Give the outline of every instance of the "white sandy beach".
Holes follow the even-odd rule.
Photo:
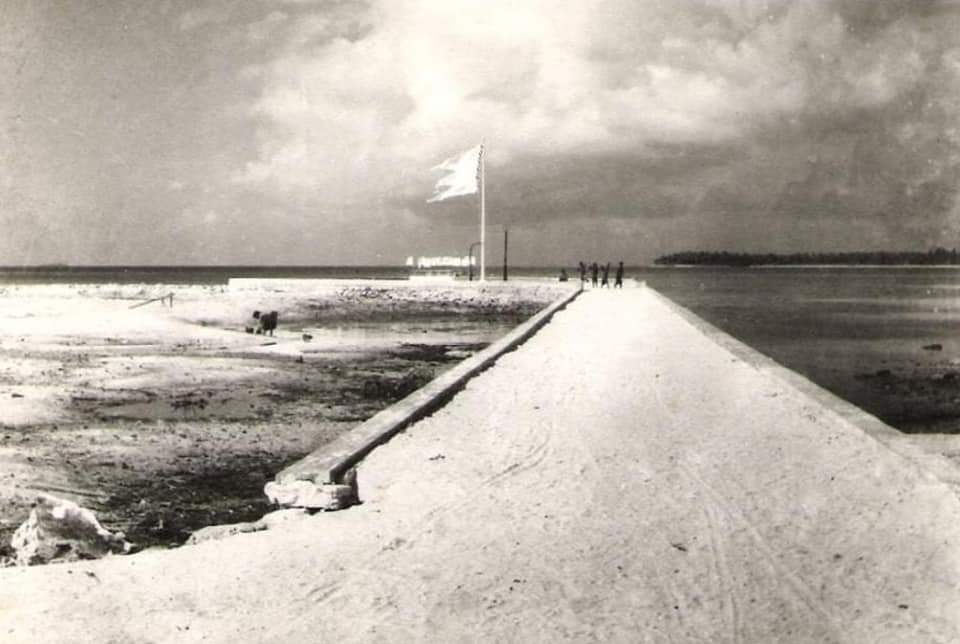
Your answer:
[[[960,502],[949,486],[791,385],[720,347],[643,289],[586,293],[521,348],[469,383],[447,406],[372,454],[359,470],[362,505],[338,513],[293,517],[271,530],[185,548],[92,562],[0,571],[0,634],[9,642],[135,641],[139,642],[446,641],[801,642],[947,642],[960,640]]]

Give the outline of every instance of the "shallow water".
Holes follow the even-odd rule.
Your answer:
[[[712,268],[672,268],[635,271],[633,277],[646,280],[651,286],[747,344],[904,431],[960,433],[960,268],[835,268],[793,267],[738,269]]]

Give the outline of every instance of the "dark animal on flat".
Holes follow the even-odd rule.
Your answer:
[[[255,333],[273,336],[273,331],[277,328],[278,322],[278,311],[272,311],[268,313],[262,313],[259,311],[254,311],[253,316],[259,323]]]

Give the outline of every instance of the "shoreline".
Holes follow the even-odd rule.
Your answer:
[[[13,476],[0,484],[0,554],[32,500],[23,489],[44,490],[94,508],[108,525],[147,545],[179,544],[195,527],[256,519],[270,508],[261,489],[283,467],[350,430],[494,339],[480,337],[492,318],[500,318],[502,334],[524,318],[510,312],[518,292],[538,293],[533,299],[543,304],[575,285],[529,280],[505,283],[401,284],[346,280],[276,280],[250,289],[202,286],[179,287],[173,309],[156,304],[129,312],[128,306],[176,287],[167,285],[117,284],[47,285],[0,290],[7,305],[0,319],[0,355],[17,360],[15,368],[0,369],[0,394],[6,401],[0,416],[0,461]],[[840,362],[816,371],[790,362],[796,347],[764,347],[760,340],[747,344],[914,437],[913,441],[960,464],[960,418],[950,412],[960,375],[949,356],[955,347],[945,342],[943,351],[920,350],[920,342],[897,356],[850,341]],[[278,338],[246,335],[238,331],[253,305],[284,309]],[[871,398],[888,407],[905,406],[912,415],[900,422],[863,401]],[[157,508],[151,499],[167,497],[172,489],[201,491]],[[830,342],[815,350],[801,342],[807,359],[838,354]],[[63,304],[98,300],[104,310],[63,309]],[[134,456],[139,449],[174,454],[161,462]],[[678,302],[710,321],[714,317],[680,298]],[[17,336],[25,322],[33,327],[22,344]],[[57,403],[73,416],[58,421]],[[853,397],[838,382],[858,389]],[[113,486],[113,494],[102,494],[103,486]],[[127,508],[111,516],[110,506]],[[17,390],[19,380],[32,384]]]
[[[654,632],[664,640],[820,641],[955,640],[960,631],[959,500],[938,478],[867,435],[838,408],[825,407],[799,389],[731,353],[640,289],[587,292],[527,342],[471,381],[451,402],[366,458],[357,472],[364,503],[343,512],[276,515],[270,528],[174,550],[53,566],[1,570],[0,601],[12,609],[0,615],[0,630],[14,641],[343,641],[394,641],[635,639],[636,632]]]
[[[693,269],[734,270],[759,269],[853,269],[944,269],[960,270],[960,264],[754,264],[744,265],[696,264],[671,264],[667,265],[650,265],[639,267],[645,270]]]
[[[172,309],[156,304],[130,311],[129,304],[168,286],[146,289],[116,285],[66,289],[24,288],[16,298],[5,292],[6,318],[0,317],[0,353],[6,360],[0,374],[0,396],[13,403],[0,412],[0,460],[11,475],[0,486],[0,537],[5,547],[12,532],[25,517],[35,492],[46,491],[93,509],[107,529],[124,531],[139,547],[180,544],[198,527],[260,518],[270,507],[262,487],[284,466],[343,433],[488,344],[540,308],[556,288],[456,289],[456,295],[430,287],[404,288],[403,297],[390,289],[354,285],[301,292],[236,292],[196,287],[178,294]],[[276,337],[243,334],[239,312],[255,306],[284,310]]]

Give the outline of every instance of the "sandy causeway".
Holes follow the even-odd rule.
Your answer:
[[[471,382],[448,405],[372,454],[358,471],[363,505],[342,512],[292,518],[271,530],[194,546],[90,562],[0,571],[0,640],[7,642],[504,642],[608,641],[639,642],[960,642],[960,502],[950,487],[782,380],[755,368],[709,339],[646,289],[586,292],[527,343]]]

